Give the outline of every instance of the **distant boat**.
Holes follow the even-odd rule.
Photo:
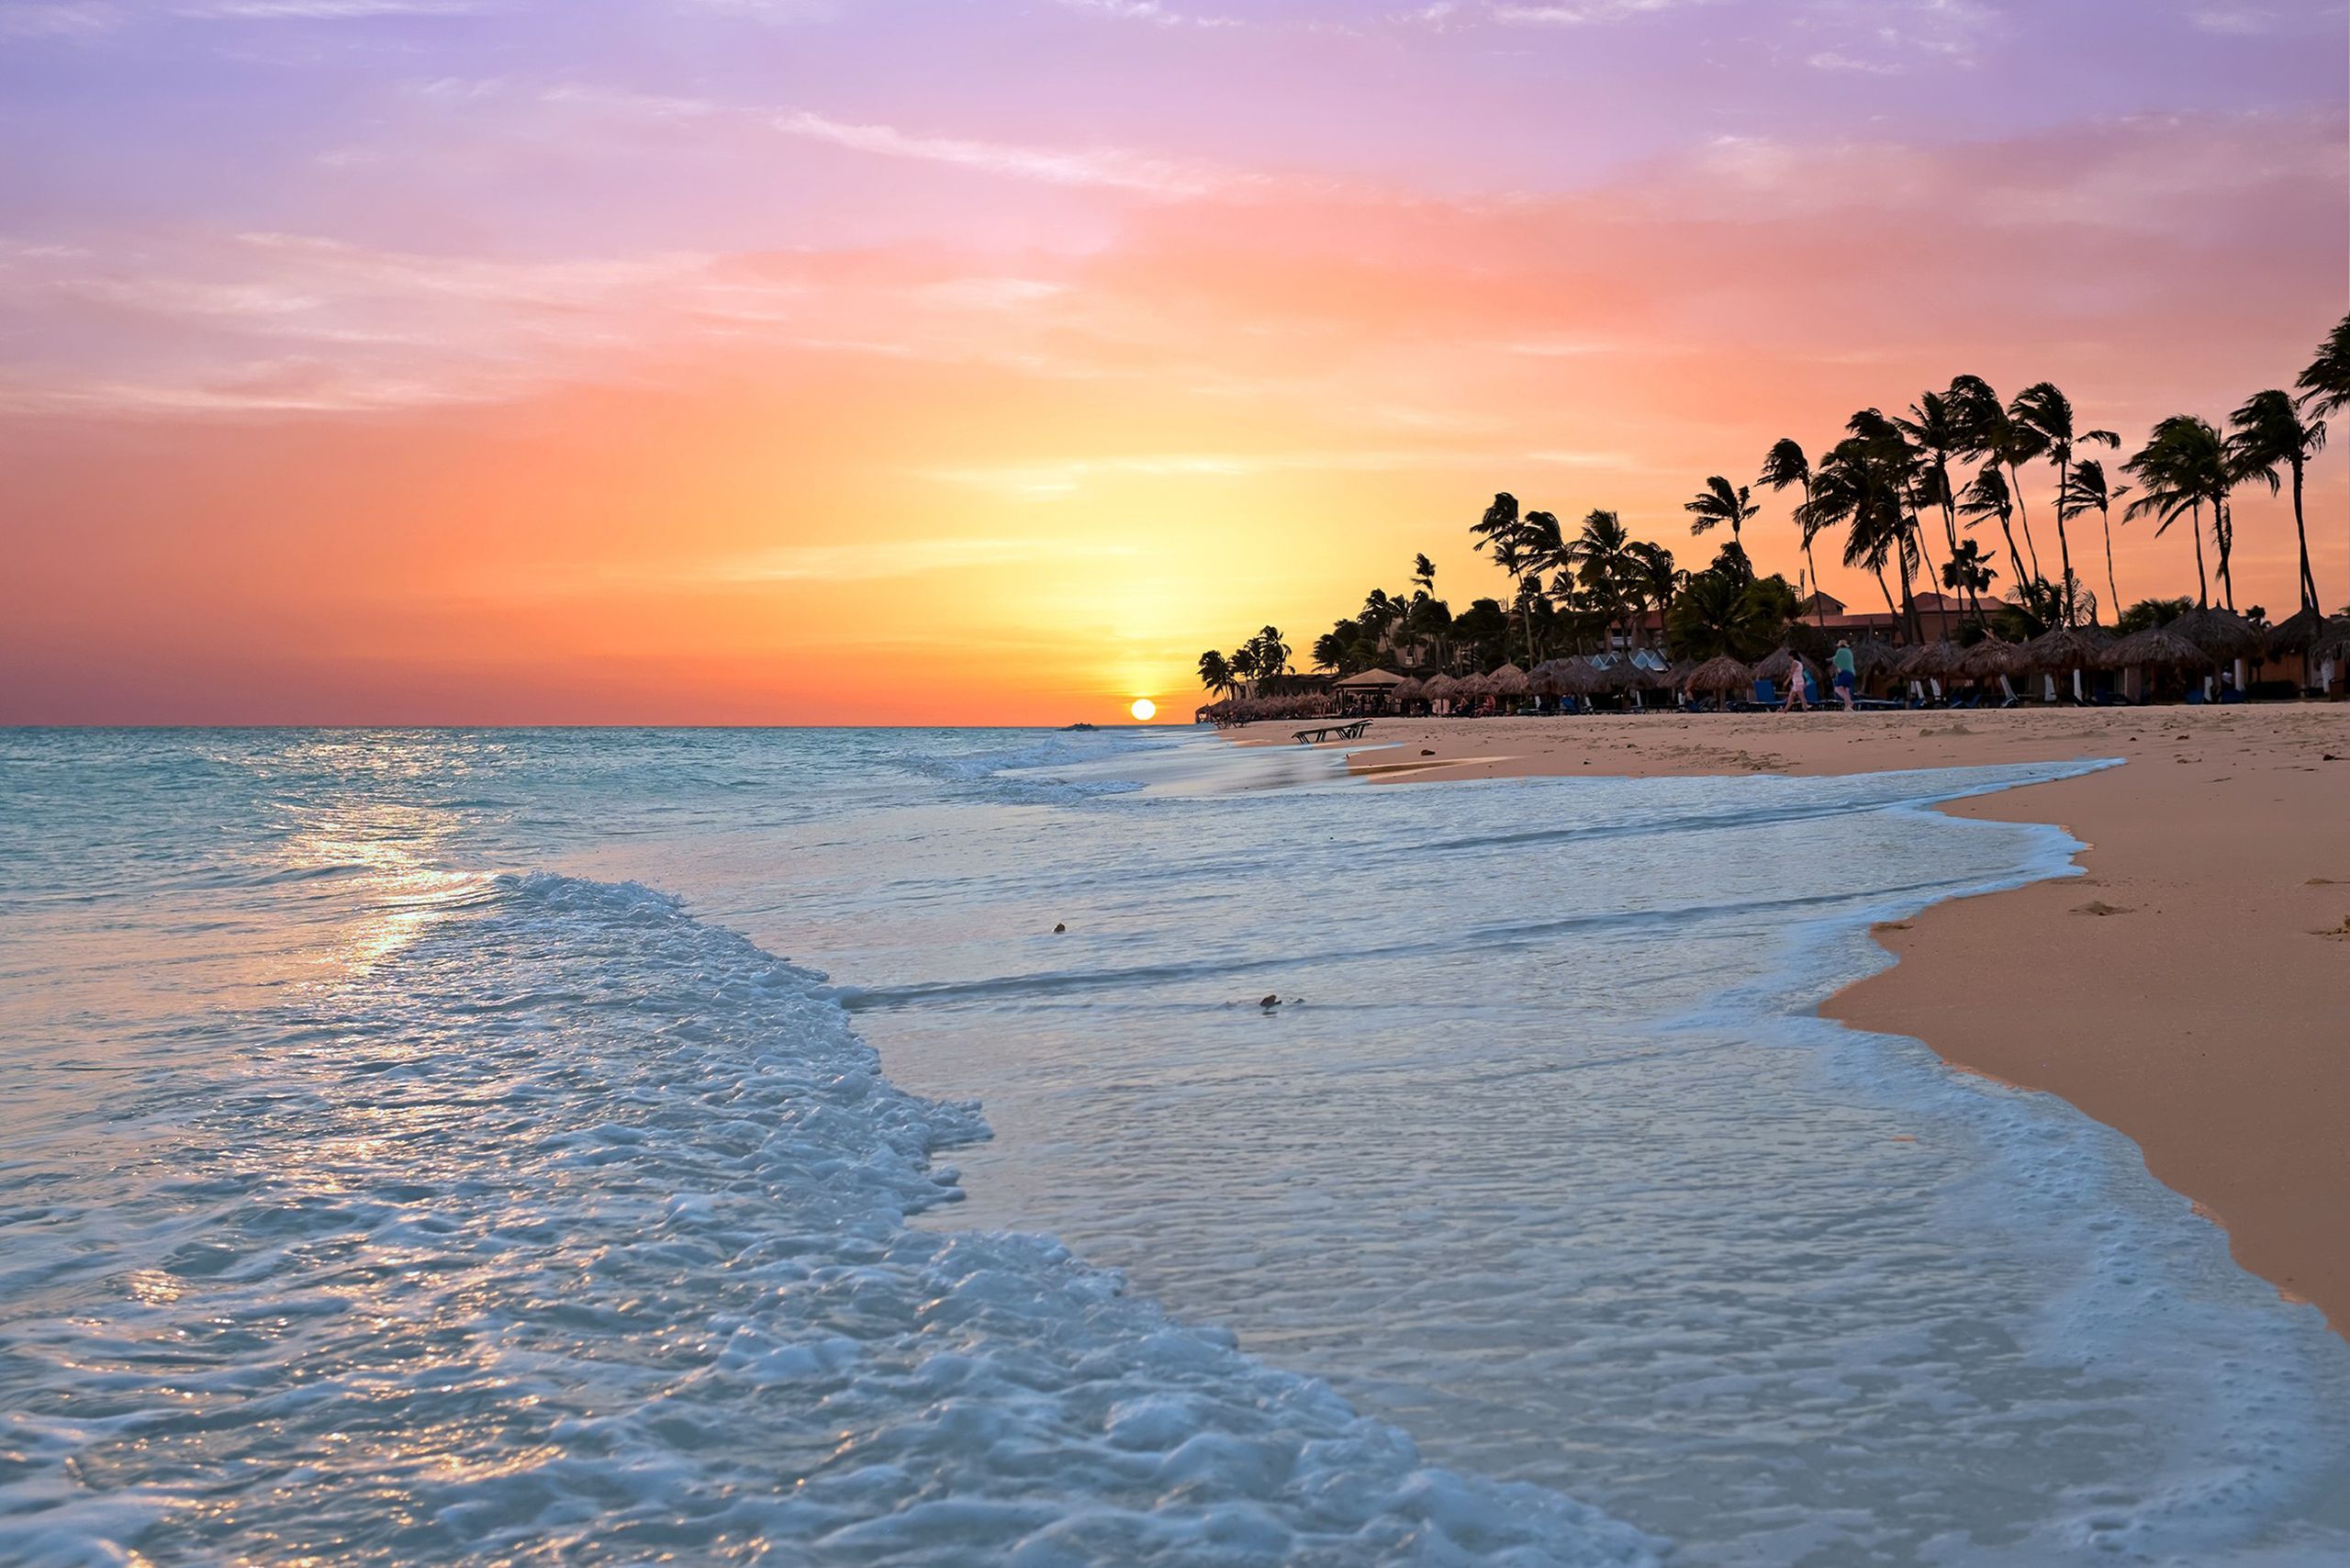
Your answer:
[[[1098,726],[1091,722],[1080,722],[1063,727],[1066,732],[1091,732],[1096,730]]]

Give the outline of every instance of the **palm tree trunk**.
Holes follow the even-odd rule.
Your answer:
[[[1925,579],[1930,588],[1941,580],[1930,551],[1920,520],[1914,510],[1910,513],[1910,527],[1917,544]],[[1951,633],[1947,594],[1938,595],[1938,616],[1943,639],[1949,640]]]
[[[2100,515],[2104,536],[2105,553],[2109,569],[2109,609],[2116,618],[2117,625],[2121,612],[2121,598],[2115,576],[2110,531],[2109,504],[2100,504]]]
[[[2221,585],[2224,605],[2232,614],[2236,610],[2232,590],[2232,538],[2227,506],[2223,498],[2214,502],[2214,528],[2218,562],[2217,572]]]
[[[2034,579],[2045,580],[2037,556],[2036,544],[2029,523],[2028,506],[2020,483],[2020,466],[2011,463],[2009,466],[2010,487],[2018,520],[2022,528],[2025,544],[2031,560],[2031,575]]]
[[[2076,616],[2074,580],[2069,562],[2069,544],[2063,510],[2064,500],[2069,476],[2069,464],[2059,463],[2060,481],[2055,514],[2060,545],[2060,564],[2064,573],[2061,599],[2064,626],[2069,627],[2074,624]]]
[[[1873,569],[1886,600],[1889,613],[1897,624],[1904,623],[1904,619],[1893,598],[1881,564]]]
[[[2304,465],[2297,455],[2292,462],[2294,511],[2299,546],[2303,607],[2315,611],[2319,605],[2310,558],[2303,511]]]
[[[2200,502],[2194,504],[2192,514],[2192,530],[2199,577],[2199,588],[2198,604],[2200,609],[2210,609],[2209,586],[2201,539],[2201,521]]]
[[[2001,511],[1998,517],[2015,582],[2019,590],[2029,579],[2024,572],[2022,556],[2017,546],[2009,511]]]

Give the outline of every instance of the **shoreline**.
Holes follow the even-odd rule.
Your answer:
[[[1939,902],[1913,919],[1872,929],[1895,963],[1825,999],[1818,1014],[1856,1029],[1919,1038],[1951,1067],[2057,1096],[2135,1142],[2151,1173],[2224,1228],[2235,1260],[2350,1337],[2350,707],[2248,707],[1378,721],[1348,762],[1354,774],[1381,782],[1538,776],[1831,775],[2120,757],[2125,766],[1949,801],[1934,808],[1961,817],[2056,825],[2085,846],[2072,857],[2084,874]],[[1237,733],[1238,745],[1289,744],[1288,727],[1268,723]]]

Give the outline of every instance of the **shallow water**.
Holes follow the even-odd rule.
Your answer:
[[[2317,1318],[2232,1268],[2220,1236],[2148,1179],[2129,1145],[2057,1103],[1947,1073],[1915,1044],[1847,1034],[1809,1015],[1819,996],[1879,960],[1864,926],[1943,896],[2065,869],[2061,834],[1943,818],[1920,804],[2060,768],[1841,779],[1532,780],[1374,790],[1333,778],[1327,756],[1167,734],[287,733],[0,737],[10,838],[0,889],[0,1031],[19,1102],[0,1166],[0,1556],[58,1562],[326,1553],[353,1560],[728,1558],[856,1562],[1639,1561],[1755,1563],[2327,1561],[2343,1551],[2350,1358]]]

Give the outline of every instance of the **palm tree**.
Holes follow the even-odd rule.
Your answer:
[[[1252,642],[1237,647],[1228,659],[1228,670],[1237,687],[1245,694],[1250,685],[1258,679],[1259,672],[1258,655]]]
[[[1248,645],[1255,653],[1259,678],[1275,678],[1289,672],[1292,649],[1283,641],[1280,630],[1268,624],[1249,640]]]
[[[2160,517],[2157,537],[2181,515],[2192,513],[2199,580],[2199,606],[2209,608],[2210,598],[2201,538],[2203,507],[2213,508],[2214,542],[2221,553],[2222,583],[2228,582],[2228,542],[2223,520],[2227,494],[2232,483],[2224,441],[2216,428],[2198,416],[2174,415],[2158,423],[2145,446],[2123,465],[2139,481],[2143,491],[2125,511],[2125,521],[2146,514]]]
[[[2333,330],[2310,365],[2296,382],[2311,414],[2317,416],[2330,415],[2350,407],[2350,315],[2346,315]]]
[[[1661,624],[1669,622],[1675,598],[1689,578],[1686,572],[1677,569],[1672,553],[1662,544],[1638,540],[1628,545],[1627,577],[1636,597],[1657,609]]]
[[[2014,515],[2022,527],[2025,548],[2031,557],[2032,578],[2042,575],[2020,489],[2020,466],[2041,455],[2036,435],[2020,426],[2009,408],[2002,404],[1995,391],[1979,376],[1968,375],[1953,378],[1947,394],[1963,434],[1968,458],[1987,458],[2005,466]]]
[[[1913,571],[1921,566],[1929,582],[1936,576],[1922,527],[1921,508],[1933,504],[1934,471],[1925,465],[1923,450],[1911,442],[1900,424],[1872,407],[1854,413],[1846,426],[1850,436],[1863,443],[1867,462],[1894,497],[1894,514],[1908,538],[1898,552],[1906,603],[1917,634],[1923,637],[1922,622],[1916,610],[1912,580]],[[1946,604],[1940,612],[1945,637],[1950,631]]]
[[[1753,658],[1776,642],[1785,626],[1784,613],[1791,599],[1783,582],[1742,580],[1715,568],[1693,575],[1676,598],[1669,624],[1673,649],[1678,655],[1701,661],[1724,655],[1743,658]]]
[[[2289,468],[2300,555],[2301,607],[2314,611],[2320,606],[2309,554],[2303,503],[2305,472],[2308,461],[2324,447],[2327,431],[2324,420],[2312,417],[2305,420],[2291,397],[2279,389],[2257,393],[2230,418],[2234,432],[2228,442],[2236,471],[2244,477],[2265,478],[2273,495],[2281,488],[2278,467]]]
[[[1210,649],[1199,656],[1197,670],[1203,688],[1212,694],[1225,696],[1237,689],[1239,684],[1230,665],[1221,652]]]
[[[1802,509],[1802,523],[1817,531],[1841,526],[1848,531],[1843,560],[1847,566],[1866,566],[1877,578],[1889,612],[1897,619],[1904,618],[1885,577],[1885,568],[1898,552],[1903,568],[1907,599],[1909,560],[1907,528],[1894,487],[1863,440],[1849,436],[1829,453],[1813,474],[1811,498]]]
[[[1892,421],[1919,451],[1926,465],[1926,502],[1939,507],[1943,516],[1946,544],[1954,559],[1960,543],[1957,519],[1957,494],[1950,466],[1964,449],[1967,436],[1958,411],[1947,396],[1928,391],[1910,408],[1908,418]]]
[[[1520,539],[1514,533],[1493,543],[1491,552],[1495,565],[1503,570],[1513,585],[1513,604],[1522,605],[1527,597],[1525,581],[1529,557]],[[1528,621],[1523,631],[1529,668],[1533,661],[1531,623]]]
[[[1968,487],[1957,498],[1957,506],[1971,528],[1986,518],[1994,518],[1999,524],[2016,582],[2020,586],[2029,581],[2011,528],[2014,515],[2013,494],[2003,470],[1996,461],[1986,461]]]
[[[1691,525],[1692,535],[1701,535],[1718,525],[1727,523],[1732,534],[1732,546],[1740,559],[1746,562],[1751,574],[1751,562],[1742,547],[1742,525],[1759,514],[1760,508],[1751,502],[1748,487],[1732,486],[1728,478],[1718,475],[1708,477],[1705,487],[1684,509],[1695,519]]]
[[[2109,602],[2114,604],[2119,613],[2121,601],[2115,575],[2110,530],[2110,506],[2131,491],[2130,486],[2111,487],[2102,463],[2095,459],[2080,459],[2073,468],[2065,487],[2060,490],[2058,501],[2059,519],[2075,518],[2094,510],[2100,516],[2109,576]]]
[[[1972,604],[1975,619],[1979,624],[1984,620],[1981,605],[1981,593],[1991,586],[1997,571],[1989,565],[1977,540],[1967,538],[1958,542],[1950,560],[1943,565],[1941,576],[1945,588],[1961,596],[1963,599]]]
[[[1802,446],[1790,438],[1782,438],[1770,449],[1757,482],[1770,487],[1775,493],[1794,485],[1800,485],[1805,498],[1794,511],[1815,599],[1817,622],[1824,631],[1825,604],[1818,598],[1822,591],[1813,555],[1813,544],[1819,529],[1815,523],[1806,521],[1813,494],[1813,475],[1811,465]]]
[[[1591,607],[1605,615],[1611,624],[1622,617],[1629,597],[1626,589],[1636,565],[1630,553],[1631,538],[1617,512],[1596,508],[1585,516],[1579,536],[1566,546],[1563,564],[1572,571]],[[1628,643],[1638,640],[1628,626]]]
[[[1411,579],[1424,594],[1432,597],[1436,569],[1429,557],[1423,554],[1417,554],[1415,557]]]
[[[2073,624],[2076,597],[2063,501],[2077,444],[2119,448],[2120,436],[2107,430],[2076,431],[2074,408],[2065,394],[2051,382],[2042,382],[2028,387],[2017,397],[2009,411],[2018,428],[2026,432],[2042,455],[2057,467],[2059,482],[2056,511],[2064,586],[2065,624]]]

